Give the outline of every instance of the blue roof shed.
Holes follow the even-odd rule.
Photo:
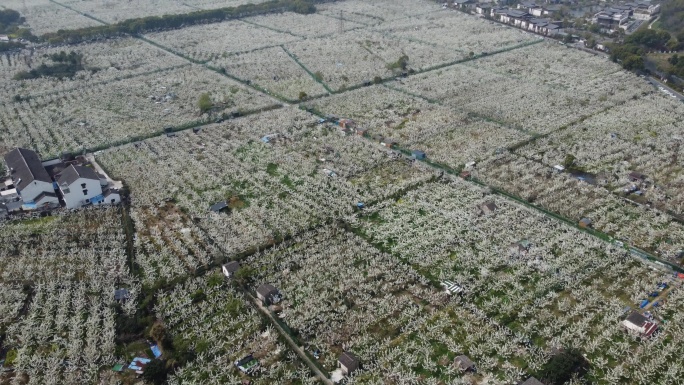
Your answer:
[[[413,149],[412,154],[415,159],[423,160],[427,157],[426,156],[425,152],[418,150],[414,150]]]

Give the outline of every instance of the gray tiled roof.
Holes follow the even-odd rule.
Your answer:
[[[92,168],[83,166],[78,166],[70,165],[67,169],[63,171],[58,181],[60,185],[66,184],[68,186],[76,181],[81,178],[89,179],[99,181],[99,178],[97,174]]]
[[[37,154],[33,151],[21,148],[16,148],[5,155],[4,159],[7,166],[10,170],[12,179],[15,183],[15,187],[20,191],[34,181],[43,181],[51,184],[52,180],[42,164],[40,159]]]

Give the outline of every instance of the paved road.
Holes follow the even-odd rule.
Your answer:
[[[655,78],[648,76],[650,77],[646,77],[647,81],[648,81],[657,88],[662,87],[671,92],[675,94],[676,98],[681,101],[684,101],[684,96],[677,91],[671,88],[664,83],[661,82]]]
[[[656,19],[655,19],[649,24],[648,29],[652,29],[652,25],[657,21],[658,21],[660,16],[657,16]]]

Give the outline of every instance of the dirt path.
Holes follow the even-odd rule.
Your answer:
[[[272,323],[289,344],[291,349],[296,352],[299,356],[309,367],[316,375],[320,381],[327,385],[335,385],[317,366],[296,343],[285,330],[282,329],[269,310],[262,306],[261,301],[254,299],[250,294],[249,298],[253,300],[257,308],[270,319]]]

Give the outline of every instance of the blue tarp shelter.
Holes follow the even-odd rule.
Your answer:
[[[162,353],[159,347],[155,344],[153,345],[151,345],[150,348],[155,357],[155,358],[159,358],[162,354]]]

